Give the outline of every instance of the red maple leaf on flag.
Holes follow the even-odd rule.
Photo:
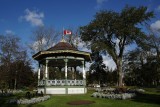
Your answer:
[[[64,35],[71,35],[73,33],[69,30],[64,30]]]

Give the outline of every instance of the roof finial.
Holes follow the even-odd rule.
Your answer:
[[[63,37],[62,40],[59,42],[66,42],[66,41]]]

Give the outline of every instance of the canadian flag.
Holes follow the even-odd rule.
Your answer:
[[[64,30],[64,35],[71,35],[73,33],[69,30]]]

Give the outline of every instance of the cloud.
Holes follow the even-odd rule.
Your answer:
[[[101,7],[104,3],[108,1],[109,0],[96,0],[96,2],[97,4],[95,8],[97,9],[101,8]]]
[[[32,49],[37,52],[38,52],[40,47],[44,48],[44,46],[46,43],[47,42],[45,38],[42,38],[42,43],[39,39],[39,41],[35,41],[32,45]]]
[[[113,60],[109,57],[105,55],[102,55],[103,59],[103,63],[111,70],[112,68],[112,70],[116,69],[116,65]],[[85,71],[89,71],[89,69],[92,63],[88,62],[86,62],[85,67]],[[82,71],[82,67],[79,67],[78,65],[77,70],[81,72]]]
[[[91,52],[91,49],[87,48],[87,46],[84,42],[80,42],[78,45],[78,48],[80,51]]]
[[[156,10],[160,12],[160,4],[156,9]]]
[[[85,71],[89,71],[89,69],[92,63],[88,62],[86,62],[85,65]],[[82,72],[83,71],[82,66],[79,66],[75,69],[78,69],[76,70]]]
[[[102,5],[105,1],[108,1],[106,0],[96,0],[96,1],[98,5]]]
[[[80,37],[76,37],[73,41],[73,43],[76,47],[77,44],[78,49],[78,50],[87,52],[91,52],[91,49],[89,49],[84,41],[82,41]],[[78,46],[77,43],[77,41],[78,42]]]
[[[88,62],[86,62],[85,65],[85,71],[89,71],[89,69],[92,63]]]
[[[105,55],[102,55],[103,59],[103,63],[108,67],[110,67],[108,68],[114,70],[116,68],[116,64],[115,63],[112,59]]]
[[[155,31],[160,30],[160,20],[157,20],[157,21],[151,24],[151,29]]]
[[[6,30],[5,33],[8,34],[14,35],[15,33],[14,32],[10,30]]]
[[[108,67],[110,67],[108,68],[113,70],[117,67],[116,66],[113,60],[109,57],[105,55],[102,55],[103,59],[103,63]],[[75,38],[73,42],[75,44],[76,44],[76,40],[80,41],[78,43],[78,50],[87,52],[91,52],[91,49],[87,48],[87,46],[85,42],[83,41],[78,37],[79,38]],[[88,71],[90,67],[91,63],[87,62],[85,66],[85,70]],[[78,70],[81,71],[82,71],[82,68],[81,67],[77,67]],[[118,43],[120,41],[116,40],[114,40]]]
[[[39,12],[34,10],[32,11],[28,9],[25,10],[25,15],[20,17],[20,19],[23,19],[28,22],[33,26],[42,26],[45,24],[43,23],[44,13],[43,12]]]

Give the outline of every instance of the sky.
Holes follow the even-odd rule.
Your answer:
[[[160,27],[160,0],[0,0],[0,34],[4,35],[10,33],[14,34],[21,38],[22,43],[29,43],[31,40],[32,32],[36,27],[41,26],[51,26],[55,29],[59,31],[60,31],[64,28],[78,28],[79,26],[83,26],[88,24],[91,20],[93,20],[95,14],[100,10],[105,10],[103,9],[110,10],[120,12],[126,5],[139,7],[140,6],[146,6],[148,7],[148,11],[154,11],[155,13],[155,18],[152,19],[149,23],[153,29],[159,29]],[[111,63],[108,61],[106,61],[106,63]]]

